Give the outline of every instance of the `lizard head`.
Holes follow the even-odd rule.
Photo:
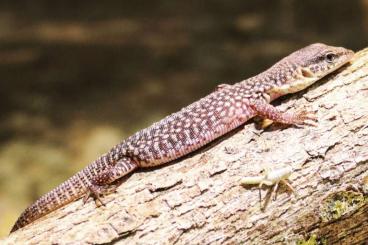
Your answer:
[[[276,83],[268,93],[272,99],[276,98],[282,95],[290,93],[294,93],[304,89],[328,74],[334,71],[350,61],[355,53],[351,50],[340,47],[329,46],[321,43],[315,43],[296,51],[283,59],[274,66],[274,75],[277,79]]]

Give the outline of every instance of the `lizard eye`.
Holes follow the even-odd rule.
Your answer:
[[[336,56],[334,55],[336,54],[329,52],[331,53],[327,53],[325,56],[325,60],[329,63],[332,63]]]

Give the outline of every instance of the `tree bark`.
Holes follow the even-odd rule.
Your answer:
[[[11,235],[0,242],[26,244],[54,243],[61,244],[110,244],[293,244],[304,241],[317,241],[329,244],[364,244],[368,239],[368,120],[368,48],[356,54],[353,62],[308,89],[286,99],[281,105],[282,109],[295,110],[305,107],[315,110],[319,120],[318,126],[299,128],[274,125],[264,131],[256,129],[254,123],[250,122],[240,129],[183,159],[159,168],[138,171],[126,178],[115,193],[104,197],[105,206],[99,207],[91,200],[85,205],[79,200],[59,209]],[[287,164],[294,168],[289,180],[297,193],[291,193],[281,185],[276,200],[270,198],[271,188],[264,187],[261,191],[263,197],[260,203],[257,185],[244,187],[239,184],[242,177],[260,175],[263,169],[272,169]]]

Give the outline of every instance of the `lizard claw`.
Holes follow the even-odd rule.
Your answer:
[[[83,202],[85,205],[88,200],[90,196],[91,197],[95,200],[96,206],[99,206],[97,202],[101,203],[100,204],[100,205],[105,206],[105,204],[102,200],[101,197],[103,194],[103,190],[99,187],[101,186],[92,185],[88,187],[88,191],[87,192],[83,198]]]
[[[87,192],[83,198],[83,202],[84,204],[88,201],[89,197],[93,197],[94,201],[95,199],[96,206],[99,206],[98,203],[103,206],[106,206],[106,204],[102,201],[101,197],[104,195],[109,194],[113,192],[116,192],[117,186],[113,185],[105,186],[94,185],[90,185]]]
[[[296,111],[295,124],[299,126],[304,126],[304,125],[308,126],[312,126],[316,127],[318,126],[317,121],[318,123],[318,118],[315,112],[305,109],[303,109],[297,112]]]

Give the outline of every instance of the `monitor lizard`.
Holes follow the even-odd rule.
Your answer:
[[[233,85],[225,84],[219,85],[215,91],[175,113],[172,114],[127,138],[103,155],[57,187],[41,197],[24,211],[16,222],[11,231],[12,232],[69,203],[84,196],[84,202],[91,195],[100,201],[100,194],[104,194],[112,182],[139,168],[153,167],[167,163],[190,153],[243,124],[253,117],[258,116],[282,123],[287,124],[308,125],[313,123],[316,119],[313,114],[305,110],[297,112],[283,112],[269,103],[282,95],[300,91],[349,62],[353,56],[354,52],[345,48],[316,43],[296,51],[284,58],[262,73]]]

